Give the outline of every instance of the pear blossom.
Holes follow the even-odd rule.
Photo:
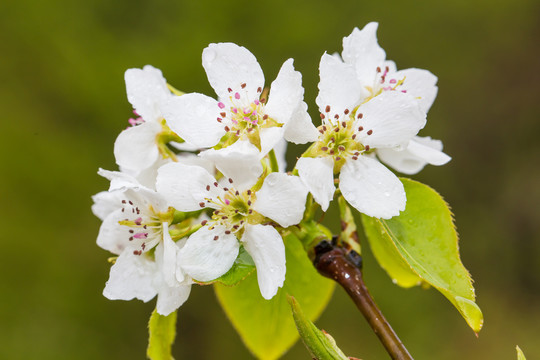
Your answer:
[[[320,70],[319,94],[316,101],[321,112],[322,124],[319,128],[319,138],[302,158],[298,160],[296,167],[301,178],[322,208],[326,210],[334,194],[333,173],[339,173],[340,191],[348,202],[359,211],[373,217],[390,218],[396,215],[405,208],[406,199],[403,185],[393,173],[372,157],[373,150],[386,148],[393,149],[406,147],[409,142],[426,123],[426,116],[419,104],[410,94],[396,91],[384,91],[364,102],[362,84],[357,79],[355,68],[332,55],[324,54],[321,59]]]
[[[304,91],[301,84],[301,74],[294,70],[292,59],[285,61],[275,81],[271,85],[269,99],[263,95],[264,83],[264,74],[254,55],[245,48],[232,43],[209,44],[203,51],[202,61],[210,83],[218,96],[218,100],[199,93],[193,93],[170,99],[163,107],[163,112],[171,129],[188,142],[200,147],[213,147],[219,143],[221,148],[214,151],[222,151],[226,154],[215,156],[230,157],[236,155],[237,151],[261,158],[265,156],[282,138],[295,143],[305,143],[316,139],[317,133],[307,112],[307,106],[302,99]],[[246,144],[238,144],[236,150],[227,152],[226,148],[238,142]]]
[[[135,114],[139,117],[128,119],[132,126],[121,132],[114,143],[114,154],[118,165],[124,170],[128,169],[132,172],[139,172],[151,167],[160,159],[160,149],[158,145],[158,136],[165,131],[171,132],[166,128],[160,108],[161,104],[174,96],[168,88],[167,83],[160,70],[146,64],[142,69],[128,69],[125,73],[125,81],[128,100],[132,105]]]
[[[92,210],[103,222],[100,228],[97,241],[98,245],[118,256],[110,272],[110,277],[103,292],[106,297],[112,300],[129,300],[136,298],[146,302],[158,295],[157,312],[163,315],[167,315],[178,308],[189,296],[192,281],[177,263],[177,253],[186,241],[174,242],[169,233],[169,222],[172,218],[166,200],[157,192],[141,185],[132,176],[119,172],[100,170],[101,175],[112,181],[109,191],[99,193],[93,197],[94,203]]]
[[[271,173],[256,183],[238,183],[232,178],[222,178],[219,182],[203,168],[179,163],[170,163],[159,169],[156,187],[158,191],[166,196],[171,205],[180,211],[192,211],[200,209],[208,209],[212,212],[209,220],[202,222],[203,227],[189,237],[184,247],[179,251],[178,260],[182,265],[183,270],[196,281],[205,282],[213,281],[227,272],[232,266],[238,255],[241,244],[251,256],[256,266],[259,286],[262,296],[266,299],[272,298],[283,284],[285,277],[285,251],[283,241],[280,234],[271,223],[272,221],[283,227],[299,224],[303,216],[307,191],[298,177],[280,173]]]
[[[437,77],[427,70],[412,68],[398,71],[394,62],[386,59],[385,51],[378,44],[376,34],[378,24],[372,21],[361,30],[355,28],[351,34],[343,39],[343,51],[342,56],[345,63],[354,67],[361,91],[361,101],[365,102],[387,91],[394,91],[409,94],[418,102],[422,110],[427,113],[434,102],[438,89],[436,85]],[[420,171],[426,164],[443,165],[449,161],[450,157],[442,152],[442,143],[436,139],[415,137],[409,145],[403,147],[379,149],[375,152],[379,159],[401,172],[407,174],[414,174]]]

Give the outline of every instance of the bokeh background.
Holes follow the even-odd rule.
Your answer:
[[[0,5],[0,169],[0,241],[0,359],[144,359],[146,344],[146,323],[154,303],[109,301],[100,294],[109,273],[108,254],[94,245],[100,222],[90,213],[91,195],[106,188],[108,183],[96,175],[97,168],[116,169],[112,149],[117,134],[126,126],[132,110],[126,99],[123,78],[125,69],[151,64],[162,69],[169,82],[181,90],[213,94],[201,65],[201,50],[211,42],[231,41],[248,47],[260,61],[269,84],[284,60],[293,56],[296,68],[304,74],[305,96],[314,119],[318,118],[314,100],[317,94],[318,64],[322,52],[341,51],[341,38],[370,21],[379,21],[378,41],[400,68],[416,67],[428,69],[439,77],[439,94],[421,134],[441,139],[453,160],[444,167],[428,167],[415,178],[436,188],[453,207],[460,235],[461,258],[474,277],[479,303],[485,314],[485,326],[477,339],[450,302],[434,290],[400,289],[378,268],[365,245],[366,281],[381,308],[416,359],[515,359],[515,344],[519,344],[529,359],[540,359],[540,112],[539,108],[540,2],[534,0],[370,1],[275,0],[270,2],[238,1],[49,0],[3,0]],[[179,313],[178,337],[173,351],[176,359],[252,359],[219,307],[211,287],[197,287]],[[381,345],[342,290],[338,288],[329,306],[317,324],[331,333],[346,354],[372,360],[388,358]],[[297,344],[283,359],[310,359],[301,344]]]

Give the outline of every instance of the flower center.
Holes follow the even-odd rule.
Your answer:
[[[334,173],[339,172],[347,159],[357,160],[360,155],[367,153],[370,149],[369,145],[362,144],[358,139],[359,135],[364,132],[368,136],[374,133],[372,129],[365,129],[360,124],[364,114],[360,113],[356,115],[346,108],[341,115],[331,113],[331,108],[328,104],[325,108],[325,113],[321,113],[322,125],[318,127],[320,135],[318,139],[306,154],[312,156],[332,157],[334,161]]]
[[[148,250],[154,246],[161,239],[162,227],[161,222],[150,206],[146,208],[137,204],[131,200],[125,199],[121,200],[122,206],[122,213],[125,213],[126,219],[119,221],[120,226],[121,224],[126,232],[126,237],[129,243],[129,246],[135,248],[132,254],[140,255],[146,250]]]
[[[266,99],[262,98],[249,102],[247,93],[242,95],[238,92],[234,92],[229,88],[229,100],[230,108],[226,109],[227,106],[222,102],[217,103],[221,111],[217,121],[225,125],[224,128],[227,133],[223,146],[228,146],[240,139],[247,139],[260,150],[261,150],[259,129],[279,126],[283,125],[268,116],[265,112],[265,107]],[[259,87],[257,93],[261,94],[263,89]],[[247,84],[241,84],[243,90]]]
[[[204,198],[205,202],[200,203],[201,208],[207,207],[215,209],[209,221],[205,220],[202,223],[203,226],[208,224],[210,229],[217,225],[223,226],[227,229],[225,232],[226,234],[242,232],[246,223],[255,224],[262,222],[263,217],[251,208],[256,198],[255,193],[250,189],[241,192],[233,188],[223,187],[223,192],[221,196]],[[205,186],[208,192],[212,186],[219,187],[219,185],[216,181],[214,184]],[[227,180],[232,184],[232,179]]]
[[[366,89],[370,92],[370,96],[369,96],[362,102],[365,103],[385,91],[400,91],[407,94],[407,90],[403,90],[400,86],[404,84],[405,78],[401,79],[398,79],[392,76],[389,76],[389,67],[387,65],[383,70],[381,67],[377,67],[376,74],[373,86],[366,86]]]

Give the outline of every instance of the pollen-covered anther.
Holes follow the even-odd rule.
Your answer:
[[[372,131],[371,129],[367,131],[367,135],[371,135],[373,133],[373,129]]]

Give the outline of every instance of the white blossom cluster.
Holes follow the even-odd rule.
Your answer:
[[[271,299],[283,284],[286,270],[285,248],[282,237],[283,230],[302,221],[308,192],[325,212],[336,193],[335,183],[339,183],[339,191],[352,207],[367,215],[380,218],[391,218],[405,209],[406,197],[402,183],[382,162],[405,174],[415,174],[427,164],[442,165],[451,159],[442,152],[442,142],[416,136],[426,123],[426,114],[437,95],[436,77],[426,70],[416,69],[397,70],[376,41],[377,23],[371,23],[343,39],[343,54],[323,54],[320,63],[319,95],[316,100],[322,121],[316,128],[307,112],[301,74],[293,68],[293,59],[286,60],[267,91],[263,71],[253,54],[243,47],[230,43],[210,44],[202,53],[202,63],[217,98],[197,93],[182,93],[168,85],[160,70],[148,65],[141,69],[128,69],[125,74],[128,100],[133,106],[136,117],[129,120],[131,126],[119,134],[114,146],[114,155],[121,171],[100,170],[99,174],[110,180],[110,189],[94,196],[93,212],[103,221],[97,239],[98,245],[116,255],[104,293],[107,298],[128,300],[136,298],[147,302],[157,295],[157,312],[166,315],[177,309],[188,298],[192,284],[213,282],[232,269],[242,247],[251,257],[256,267],[260,292],[265,299]],[[311,144],[290,173],[285,172],[285,143]]]

